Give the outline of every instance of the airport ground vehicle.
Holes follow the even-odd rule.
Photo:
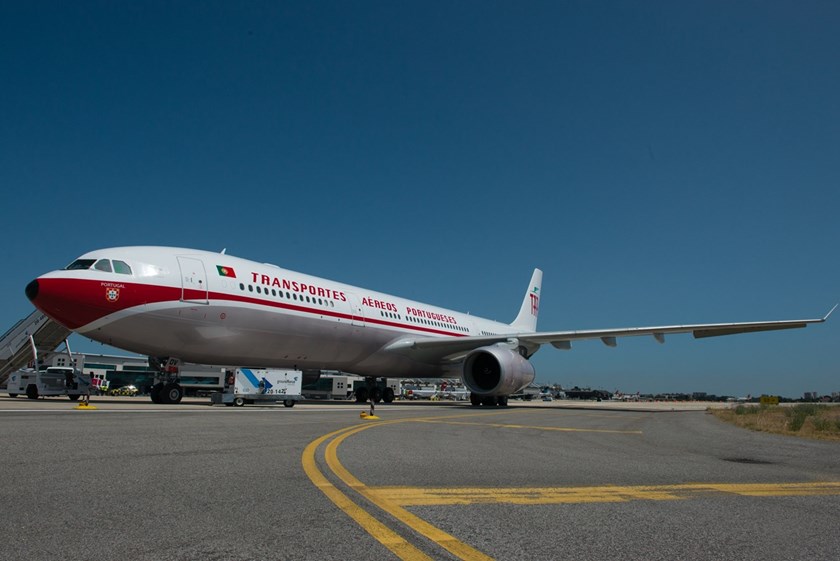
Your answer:
[[[350,375],[334,374],[323,374],[315,380],[305,384],[302,388],[302,393],[306,399],[319,399],[342,400],[350,399],[354,394],[354,388],[357,384],[361,386],[365,384],[364,378]]]
[[[139,392],[138,388],[133,385],[128,385],[113,389],[109,393],[109,395],[116,396],[127,396],[132,397],[136,396]]]
[[[91,393],[97,395],[108,395],[110,392],[110,383],[105,373],[99,374],[90,371],[89,375],[91,379]]]
[[[275,402],[283,401],[285,407],[293,407],[296,401],[302,399],[301,391],[303,374],[300,370],[275,369],[239,368],[226,373],[224,392],[216,392],[211,395],[211,404],[223,404],[227,406],[239,406],[260,401]]]
[[[40,397],[66,395],[70,400],[77,401],[81,395],[87,393],[90,382],[79,372],[70,367],[49,367],[41,370],[27,369],[17,370],[10,375],[7,383],[6,390],[11,398],[20,395],[25,395],[30,399],[36,399]]]

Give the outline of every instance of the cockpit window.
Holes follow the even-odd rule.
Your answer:
[[[115,273],[131,275],[132,271],[129,265],[123,261],[117,260],[113,260],[113,268]]]
[[[77,259],[65,268],[65,270],[86,270],[92,268],[99,271],[106,272],[113,272],[119,274],[132,275],[132,269],[125,261],[117,260],[101,259],[97,260],[93,259]]]
[[[95,260],[93,259],[77,259],[72,263],[65,268],[65,270],[85,270],[90,268],[94,264]]]

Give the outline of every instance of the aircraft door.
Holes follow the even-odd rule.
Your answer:
[[[181,300],[185,302],[204,304],[208,304],[208,289],[206,272],[202,261],[196,258],[183,256],[177,256],[178,261],[181,273],[182,283],[182,295]]]
[[[352,325],[357,326],[365,326],[364,314],[359,299],[356,295],[348,293],[346,294],[350,307],[350,311],[352,318]]]

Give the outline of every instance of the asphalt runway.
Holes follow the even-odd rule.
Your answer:
[[[729,426],[702,411],[671,411],[679,406],[657,406],[658,411],[572,408],[556,403],[484,409],[454,404],[397,404],[377,407],[378,421],[362,421],[358,405],[307,404],[295,406],[209,407],[203,401],[160,407],[139,398],[93,400],[96,410],[79,411],[67,400],[0,399],[0,508],[5,533],[0,560],[69,559],[194,560],[565,559],[762,560],[837,559],[840,548],[840,444],[755,433]]]

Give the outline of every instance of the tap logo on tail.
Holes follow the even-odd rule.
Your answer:
[[[531,313],[534,317],[538,315],[539,305],[539,297],[538,295],[539,287],[534,287],[531,293],[529,293],[530,299],[531,309]]]

